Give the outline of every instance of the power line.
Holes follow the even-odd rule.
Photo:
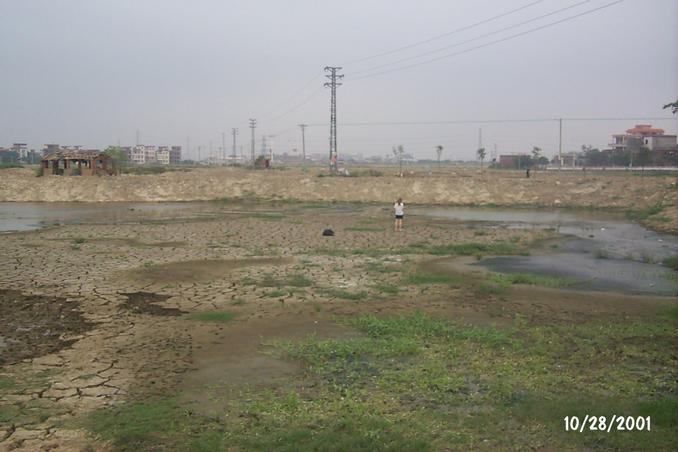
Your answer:
[[[531,122],[554,122],[560,119],[564,121],[622,121],[645,120],[650,120],[654,121],[661,120],[671,120],[675,121],[675,117],[605,117],[601,118],[536,118],[514,119],[464,120],[449,120],[427,121],[407,121],[385,122],[363,122],[341,123],[342,126],[390,126],[413,125],[433,125],[456,124],[510,123]],[[327,123],[316,123],[307,125],[310,127],[328,126]]]
[[[474,28],[478,26],[512,14],[530,7],[542,2],[544,0],[537,0],[521,7],[475,23],[473,24],[456,29],[413,44],[408,45],[389,51],[362,58],[350,61],[345,63],[347,65],[353,63],[364,61],[395,53],[415,47],[464,31]]]
[[[310,96],[300,103],[279,115],[275,117],[270,119],[270,121],[275,121],[292,112],[311,101],[322,89],[323,87],[321,86],[316,89]]]
[[[388,70],[378,72],[354,78],[352,80],[358,80],[407,69],[414,67],[419,66],[466,53],[503,42],[522,36],[571,20],[590,14],[595,12],[615,5],[622,2],[624,0],[617,0],[610,3],[572,16],[531,29],[512,35],[483,44],[461,51],[448,54],[420,62]]]
[[[295,91],[293,95],[286,100],[279,103],[275,105],[275,107],[270,109],[271,113],[281,109],[281,107],[290,103],[296,99],[300,94],[310,86],[319,78],[323,75],[323,72],[318,73],[309,80],[299,89]],[[292,109],[281,114],[270,120],[275,120],[285,115],[291,111],[297,108],[302,105],[298,105]],[[264,120],[270,119],[270,116],[264,115]]]
[[[588,3],[592,0],[585,0],[580,2],[557,10],[549,13],[543,14],[539,16],[490,32],[453,44],[442,47],[416,55],[404,58],[391,62],[382,64],[371,68],[353,72],[354,75],[368,72],[385,67],[416,59],[456,47],[493,35],[512,29],[517,28],[526,24],[540,20],[560,13],[567,10],[578,7],[586,3]]]

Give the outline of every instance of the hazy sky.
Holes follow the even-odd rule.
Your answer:
[[[436,144],[444,147],[443,158],[473,159],[482,128],[482,143],[490,153],[530,152],[533,146],[541,146],[548,157],[558,151],[558,117],[563,120],[563,152],[581,148],[582,143],[605,148],[614,133],[622,133],[636,123],[651,123],[675,135],[678,122],[663,105],[678,99],[678,1],[674,0],[387,0],[299,1],[265,0],[221,1],[121,0],[0,0],[0,147],[22,141],[39,150],[46,142],[102,148],[110,144],[134,145],[138,129],[142,144],[186,146],[188,136],[192,155],[219,152],[225,132],[227,153],[232,152],[231,128],[239,128],[238,143],[249,156],[250,139],[249,118],[258,118],[256,151],[262,135],[273,135],[274,152],[301,150],[300,122],[310,124],[306,131],[307,153],[328,153],[330,89],[324,87],[324,66],[343,66],[344,84],[337,89],[338,147],[341,154],[386,155],[400,143],[417,158],[434,158]]]

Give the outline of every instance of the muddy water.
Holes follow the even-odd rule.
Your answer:
[[[75,203],[68,202],[45,203],[0,202],[0,232],[33,230],[51,226],[82,223],[112,223],[126,221],[172,218],[179,216],[195,215],[215,209],[215,203],[202,202],[184,203],[179,202],[157,203]]]
[[[478,264],[499,272],[527,272],[577,280],[576,288],[600,290],[615,290],[630,293],[673,295],[678,294],[676,273],[659,264],[666,258],[678,255],[678,237],[653,232],[626,220],[622,215],[587,211],[571,212],[560,210],[449,208],[422,208],[408,208],[408,215],[454,219],[466,222],[477,222],[477,227],[498,228],[539,228],[552,229],[569,237],[553,248],[527,257],[501,257],[484,259]],[[0,203],[0,231],[27,230],[48,226],[75,223],[110,223],[147,220],[170,220],[222,214],[230,207],[222,203],[210,202],[169,202],[165,203]],[[356,207],[339,205],[322,209],[323,212],[362,214]],[[302,207],[301,214],[317,214],[317,208],[308,213]],[[288,205],[285,209],[295,208]]]
[[[531,256],[518,256],[486,258],[475,264],[483,266],[493,271],[505,273],[531,273],[568,279],[576,281],[571,288],[589,290],[610,290],[624,293],[669,296],[678,295],[678,277],[675,272],[660,264],[666,257],[678,256],[678,237],[652,232],[637,224],[624,220],[622,216],[604,213],[582,212],[541,211],[517,209],[431,209],[410,209],[410,214],[432,217],[438,217],[477,222],[479,227],[532,228],[552,229],[569,237],[554,247],[542,252],[533,252]]]

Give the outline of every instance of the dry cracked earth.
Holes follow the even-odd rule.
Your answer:
[[[475,227],[453,221],[408,219],[405,232],[394,232],[389,208],[316,209],[280,208],[267,212],[218,205],[210,218],[178,218],[149,222],[138,221],[107,224],[80,224],[0,236],[0,316],[5,320],[0,327],[0,450],[80,450],[90,447],[106,449],[76,423],[91,410],[126,401],[181,392],[197,405],[201,405],[200,386],[226,378],[233,384],[295,373],[296,368],[258,353],[266,340],[274,337],[333,336],[352,334],[333,321],[335,316],[385,312],[398,315],[418,309],[478,323],[501,321],[503,312],[528,312],[532,316],[570,316],[574,320],[594,315],[565,296],[561,306],[552,306],[530,292],[501,302],[491,296],[481,301],[455,287],[402,287],[396,297],[387,287],[397,285],[403,267],[413,268],[426,259],[435,266],[430,256],[398,254],[397,250],[409,246],[504,240],[523,245],[555,239],[554,232],[487,228],[480,235]],[[196,315],[214,311],[235,313],[229,323],[204,322]],[[602,294],[597,310],[619,310],[624,300],[606,304]],[[336,231],[335,237],[322,237],[325,227]]]

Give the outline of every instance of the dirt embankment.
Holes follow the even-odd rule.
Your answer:
[[[124,175],[112,177],[79,177],[45,176],[37,179],[32,169],[11,169],[2,171],[0,179],[0,201],[34,201],[43,202],[66,201],[93,202],[120,201],[184,201],[211,200],[219,198],[269,198],[311,201],[331,201],[388,202],[400,196],[407,202],[439,204],[526,205],[621,208],[640,208],[655,205],[659,202],[673,205],[676,192],[676,178],[651,176],[645,177],[599,172],[538,172],[528,179],[522,172],[487,170],[482,174],[476,169],[455,169],[443,174],[424,175],[423,171],[400,178],[389,174],[378,177],[318,177],[321,169],[272,171],[256,171],[234,168],[206,168],[183,172],[169,172],[157,175]]]

